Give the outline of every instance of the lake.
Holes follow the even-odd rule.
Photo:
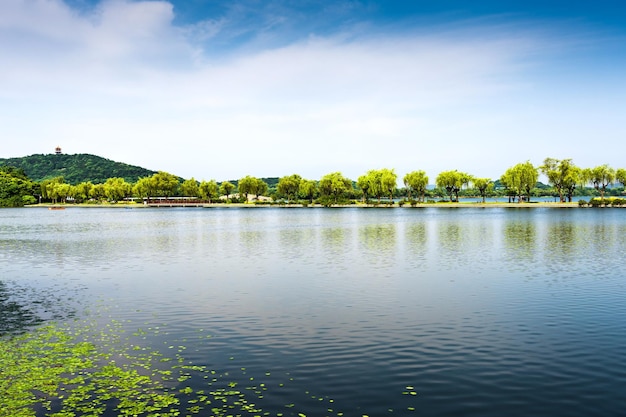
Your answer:
[[[82,317],[119,321],[128,332],[142,331],[141,343],[165,353],[179,352],[188,363],[207,367],[242,389],[267,415],[346,416],[414,415],[419,416],[602,416],[623,414],[626,409],[626,271],[626,211],[620,209],[492,208],[220,208],[148,209],[72,208],[56,211],[33,208],[0,210],[0,289],[28,311],[21,319],[26,324],[34,316],[49,320],[66,321]],[[206,374],[192,372],[185,384],[198,391],[207,387]]]

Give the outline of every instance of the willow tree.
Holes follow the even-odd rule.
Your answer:
[[[442,172],[437,176],[436,181],[436,186],[445,189],[448,193],[450,197],[450,201],[453,202],[453,194],[458,203],[458,194],[461,189],[469,184],[472,180],[472,176],[466,173],[460,172],[456,170],[446,171]]]
[[[208,200],[211,204],[213,198],[216,198],[218,195],[218,186],[216,180],[212,180],[208,181],[202,181],[199,186],[199,196],[204,200]]]
[[[59,197],[58,189],[57,185],[65,182],[64,178],[62,176],[42,181],[40,186],[41,190],[41,194],[42,198],[52,200],[55,204]]]
[[[397,187],[397,175],[393,169],[387,169],[385,168],[380,170],[381,172],[381,186],[383,190],[389,197],[390,202],[393,202],[393,196],[395,191]]]
[[[302,179],[300,183],[299,192],[300,196],[308,200],[313,204],[313,199],[318,195],[318,189],[317,182],[313,180]]]
[[[579,187],[581,183],[582,175],[583,170],[577,166],[573,166],[568,172],[565,176],[563,180],[563,189],[567,198],[568,202],[572,202],[572,198],[576,187]]]
[[[278,182],[277,187],[277,191],[280,196],[286,197],[287,201],[295,200],[299,191],[300,183],[302,179],[300,175],[294,174],[293,175],[281,177]]]
[[[390,200],[393,201],[393,195],[396,189],[397,183],[397,176],[393,169],[382,168],[384,169],[372,170],[368,171],[364,176],[359,177],[357,184],[364,193],[364,197],[371,193],[371,195],[377,197],[379,204],[383,196],[388,195]]]
[[[366,173],[367,180],[369,183],[369,192],[378,199],[378,201],[380,204],[383,193],[384,193],[382,183],[382,170],[371,170]]]
[[[245,176],[247,177],[241,178],[238,182],[238,186],[239,194],[245,196],[246,202],[248,201],[248,194],[256,194],[256,190],[258,185],[258,179],[249,175]]]
[[[344,176],[339,172],[334,172],[329,174],[328,174],[321,178],[319,184],[319,190],[321,195],[326,197],[333,198],[335,203],[338,203],[340,198],[353,189],[352,181]]]
[[[192,177],[193,178],[183,181],[183,182],[180,187],[181,192],[183,196],[192,197],[198,197],[199,195],[199,185],[197,181]]]
[[[86,182],[82,182],[76,185],[75,198],[80,202],[82,202],[88,199],[90,195],[90,192],[94,185],[92,182],[88,181]],[[132,189],[134,194],[134,186]]]
[[[626,169],[622,168],[620,168],[616,170],[615,180],[620,183],[621,183],[623,187],[626,186]]]
[[[133,189],[133,194],[138,197],[149,199],[152,197],[156,196],[157,192],[156,187],[156,183],[153,177],[142,177],[134,184]]]
[[[613,184],[616,178],[616,171],[612,168],[606,164],[593,168],[589,168],[584,170],[584,177],[593,185],[595,189],[599,191],[601,196],[601,199],[604,200],[604,196],[606,189],[608,185]]]
[[[501,179],[502,183],[518,197],[518,202],[522,201],[525,195],[530,202],[531,191],[536,185],[538,178],[538,171],[531,162],[527,161],[527,162],[518,164],[510,168],[502,175]]]
[[[407,187],[409,200],[411,199],[412,191],[419,195],[419,201],[423,202],[429,178],[424,171],[418,170],[406,174],[403,179],[404,185]]]
[[[573,164],[571,159],[566,159],[560,160],[552,158],[546,158],[543,163],[539,168],[544,175],[548,178],[549,183],[551,183],[557,191],[559,195],[560,202],[565,202],[565,196],[566,194],[571,202],[571,196],[576,186],[580,181],[580,169]]]
[[[132,191],[132,185],[126,182],[124,178],[118,177],[110,178],[104,183],[104,192],[107,199],[111,201],[116,202],[130,196]]]
[[[90,189],[89,194],[90,192],[90,197],[97,201],[102,201],[106,197],[105,188],[104,184],[94,184],[94,186]]]
[[[492,191],[494,186],[493,180],[492,182],[490,178],[474,178],[472,182],[474,186],[478,191],[482,198],[482,202],[485,203],[487,193]]]
[[[151,177],[154,182],[155,192],[156,190],[156,196],[163,196],[168,197],[173,196],[177,193],[179,185],[179,179],[174,175],[163,171],[159,171]]]
[[[219,188],[219,190],[221,194],[226,196],[226,197],[227,202],[230,196],[230,195],[233,191],[235,189],[235,185],[228,181],[223,181],[225,182],[222,182]]]
[[[357,185],[361,190],[363,194],[363,202],[365,203],[368,199],[370,188],[371,187],[370,182],[369,175],[365,174],[358,177],[357,181]]]
[[[256,183],[251,193],[256,196],[254,197],[258,200],[259,196],[262,195],[266,194],[268,190],[268,184],[260,178],[256,178]]]

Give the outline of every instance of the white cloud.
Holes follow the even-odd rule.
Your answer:
[[[280,48],[241,52],[222,57],[203,55],[198,45],[215,37],[225,23],[219,20],[182,28],[175,26],[172,6],[166,2],[107,1],[80,15],[58,0],[10,0],[0,3],[0,136],[8,138],[3,157],[49,152],[59,143],[69,153],[87,152],[154,169],[163,169],[186,177],[226,179],[251,174],[261,176],[297,173],[313,179],[336,169],[354,177],[371,168],[394,167],[399,174],[416,169],[425,169],[434,178],[440,170],[457,168],[483,175],[498,176],[505,167],[530,158],[527,147],[502,146],[508,136],[522,142],[540,128],[549,128],[549,121],[542,120],[540,126],[520,125],[519,120],[536,120],[538,88],[525,75],[531,56],[551,44],[529,33],[502,30],[474,32],[470,29],[422,34],[410,33],[370,36],[310,37]]]

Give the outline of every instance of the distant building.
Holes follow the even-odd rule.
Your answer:
[[[59,155],[62,154],[62,150],[60,146],[57,146],[55,149],[55,154]]]

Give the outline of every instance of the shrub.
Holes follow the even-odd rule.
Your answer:
[[[329,196],[321,196],[317,201],[317,203],[325,207],[329,207],[333,205],[334,203],[333,199]]]
[[[579,208],[580,207],[585,207],[589,204],[588,203],[586,200],[582,199],[578,201]]]
[[[597,198],[594,198],[589,201],[589,205],[592,207],[599,207],[603,206],[603,201]]]
[[[22,203],[25,205],[36,204],[37,202],[36,198],[33,196],[29,195],[25,195],[23,196],[22,197]]]

